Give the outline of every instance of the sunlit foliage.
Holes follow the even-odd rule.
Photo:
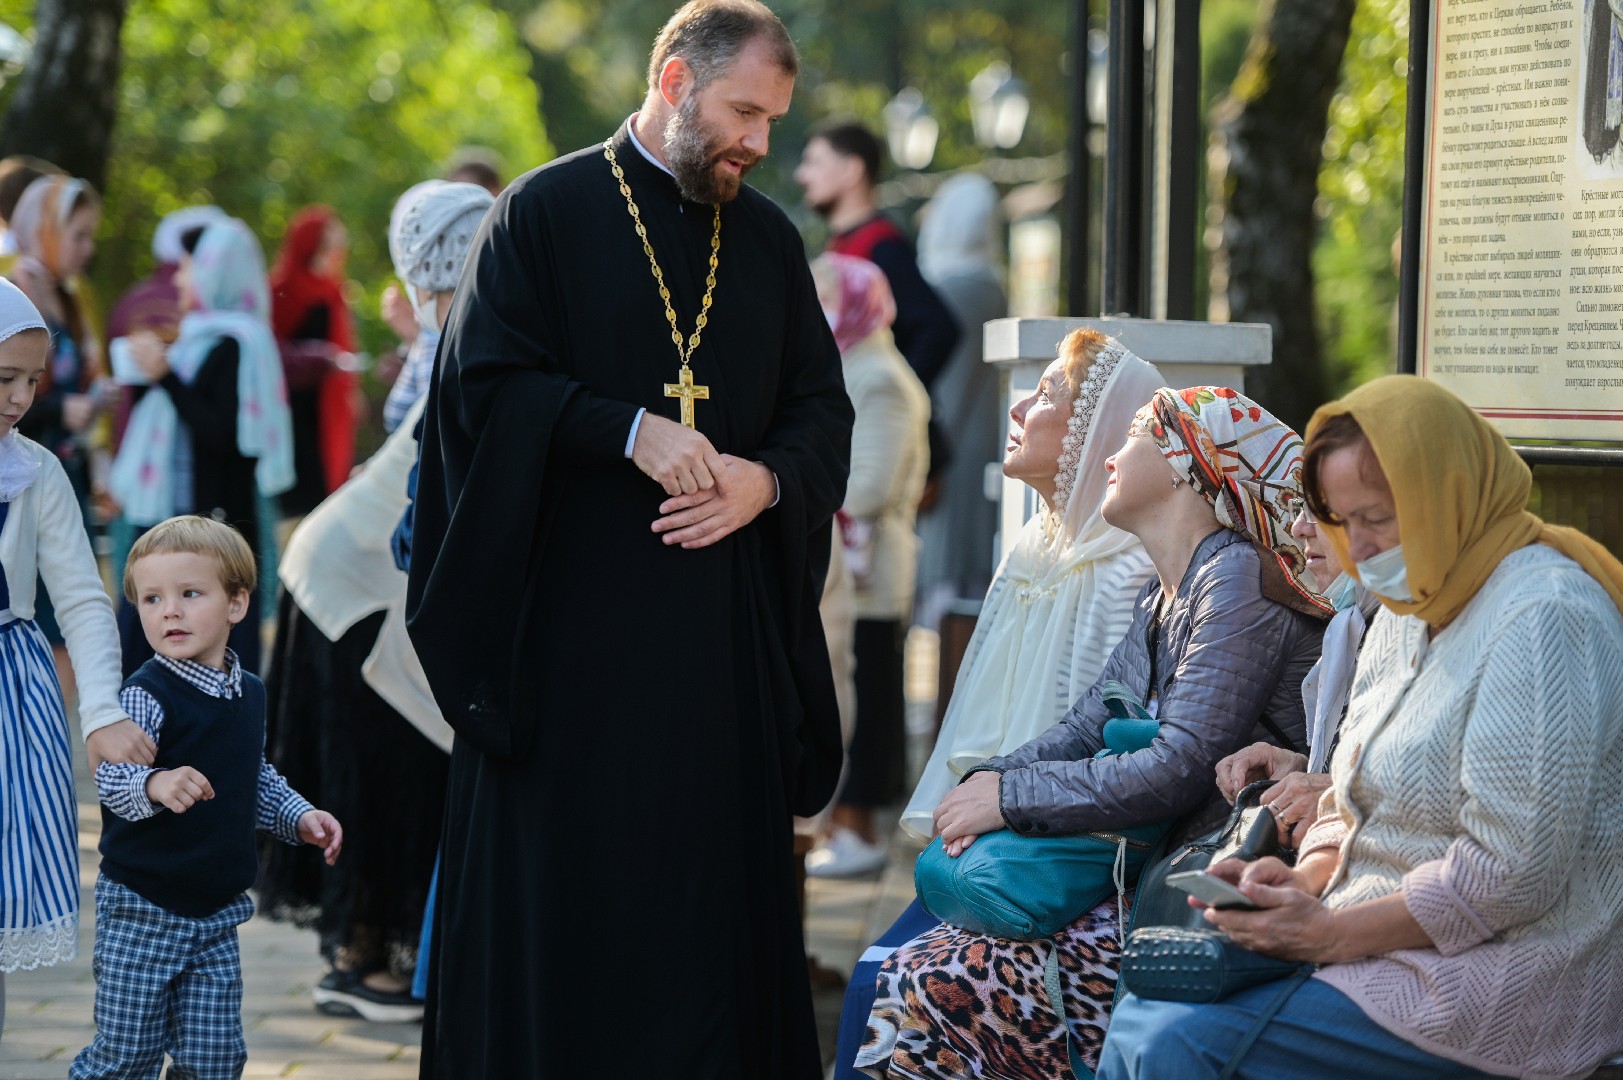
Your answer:
[[[1325,227],[1315,255],[1320,323],[1325,345],[1331,389],[1342,391],[1394,367],[1395,314],[1398,291],[1395,245],[1400,228],[1404,165],[1405,111],[1407,98],[1408,0],[1360,0],[1344,62],[1342,86],[1331,105],[1319,186],[1318,210]]]

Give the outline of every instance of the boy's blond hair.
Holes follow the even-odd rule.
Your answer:
[[[129,553],[123,578],[123,594],[132,604],[137,602],[132,570],[138,561],[148,555],[171,553],[189,553],[212,557],[217,565],[221,582],[229,595],[253,591],[257,582],[257,572],[253,552],[238,530],[211,518],[197,515],[184,515],[168,519],[154,526],[136,540]]]

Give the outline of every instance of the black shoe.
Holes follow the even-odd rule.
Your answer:
[[[390,1023],[413,1023],[422,1021],[424,1004],[407,993],[388,993],[367,987],[358,973],[341,971],[334,969],[311,991],[317,1010],[327,1016],[358,1017],[371,1022]]]

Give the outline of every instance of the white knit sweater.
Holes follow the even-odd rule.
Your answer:
[[[1539,1080],[1583,1076],[1623,1047],[1623,618],[1596,581],[1555,550],[1537,544],[1508,555],[1455,622],[1431,641],[1421,620],[1379,613],[1358,662],[1351,704],[1320,818],[1302,850],[1340,846],[1342,861],[1326,892],[1326,903],[1339,908],[1399,891],[1436,948],[1399,951],[1325,968],[1317,976],[1346,993],[1377,1023],[1418,1047],[1485,1071]]]
[[[121,671],[120,648],[113,608],[97,569],[76,496],[58,459],[42,446],[18,434],[16,448],[33,456],[40,466],[34,482],[12,502],[0,538],[0,558],[10,595],[10,611],[19,619],[33,619],[36,609],[36,581],[43,577],[72,662],[78,694],[81,729],[84,736],[128,717],[118,700]]]

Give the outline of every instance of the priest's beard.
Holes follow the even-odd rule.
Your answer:
[[[689,95],[669,121],[663,138],[666,162],[675,178],[682,197],[692,202],[714,204],[732,201],[738,195],[743,177],[762,157],[740,147],[724,147],[725,139],[698,115],[698,93]],[[719,166],[724,157],[743,162],[742,170],[737,176]]]

